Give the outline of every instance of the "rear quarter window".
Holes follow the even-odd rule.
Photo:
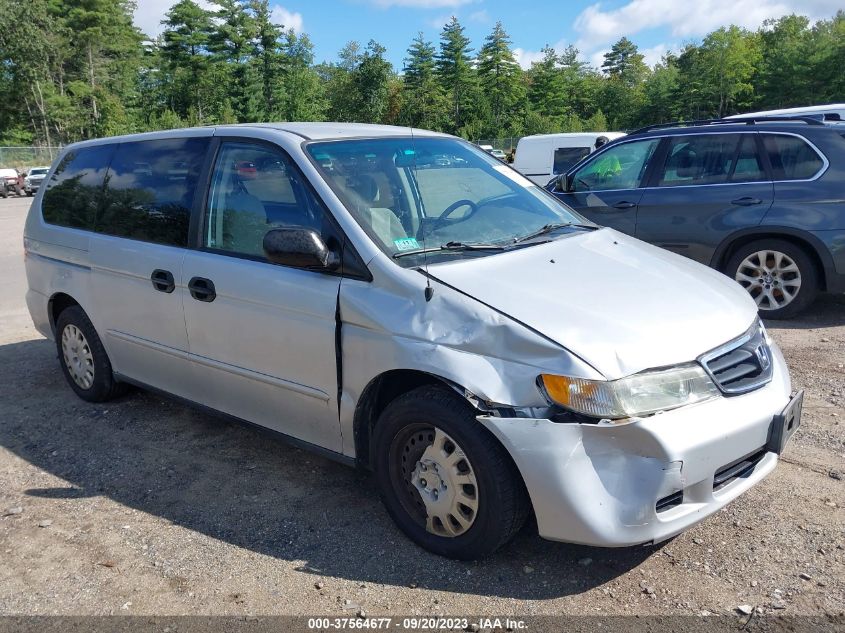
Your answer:
[[[115,145],[103,145],[68,151],[61,159],[46,185],[42,205],[42,215],[46,223],[73,228],[93,230],[96,212],[102,201],[103,185],[110,159],[114,150]]]
[[[774,180],[804,180],[813,178],[824,167],[824,161],[814,149],[801,137],[778,134],[763,134],[763,140],[771,163]]]
[[[107,177],[102,210],[96,224],[97,232],[116,236],[181,247],[187,246],[189,223],[194,194],[208,143],[208,138],[176,138],[122,143],[116,149]]]

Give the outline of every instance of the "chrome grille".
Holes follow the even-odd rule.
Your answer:
[[[772,357],[762,324],[758,321],[747,333],[735,340],[702,356],[699,360],[718,388],[727,395],[734,395],[749,392],[766,384],[772,379]]]

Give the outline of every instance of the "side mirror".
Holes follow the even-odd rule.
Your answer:
[[[312,229],[301,227],[287,227],[270,230],[265,236],[263,242],[263,248],[268,261],[279,264],[296,267],[324,270],[336,270],[340,264],[340,259],[336,252],[331,251],[318,233]]]
[[[570,192],[572,189],[572,177],[565,173],[558,176],[558,177],[554,188],[556,192]]]

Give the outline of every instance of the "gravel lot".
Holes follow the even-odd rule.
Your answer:
[[[845,592],[845,407],[845,296],[823,296],[802,320],[768,324],[790,363],[795,388],[807,389],[804,421],[774,474],[730,506],[692,530],[661,546],[605,550],[542,541],[529,525],[506,550],[478,563],[455,563],[423,552],[404,538],[388,518],[367,475],[286,446],[258,433],[140,391],[103,406],[77,400],[61,375],[53,344],[33,330],[23,300],[25,288],[21,236],[29,198],[0,199],[0,508],[0,614],[218,614],[241,615],[281,614],[394,615],[428,614],[525,615],[562,614],[725,614],[744,604],[775,614],[842,615]]]

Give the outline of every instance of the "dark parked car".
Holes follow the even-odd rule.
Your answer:
[[[819,291],[845,292],[845,126],[803,118],[766,118],[722,120],[648,127],[617,140],[594,153],[547,186],[561,200],[598,224],[609,226],[718,269],[737,280],[754,298],[763,317],[788,318],[810,305]]]

